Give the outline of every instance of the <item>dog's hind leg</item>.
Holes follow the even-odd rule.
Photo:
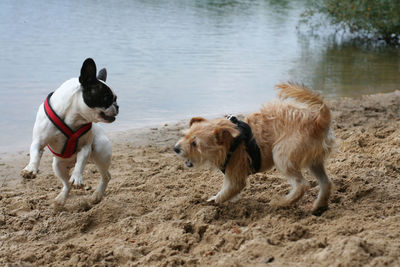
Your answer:
[[[328,206],[328,200],[330,196],[332,185],[332,183],[326,174],[325,169],[322,163],[314,163],[310,168],[311,172],[317,177],[319,184],[320,189],[319,190],[318,196],[313,205],[312,212],[313,214],[318,216],[322,214],[323,212],[327,210]]]
[[[52,163],[53,170],[58,178],[60,179],[63,184],[63,186],[62,190],[56,198],[55,200],[55,204],[60,206],[64,205],[67,199],[71,186],[69,182],[69,168],[68,168],[70,163],[61,160],[54,156],[53,161],[53,165]]]
[[[273,157],[275,165],[280,172],[287,178],[291,185],[291,191],[284,197],[279,197],[271,201],[271,205],[276,206],[288,206],[298,201],[310,187],[309,183],[303,176],[299,167],[293,162],[283,153],[279,153],[279,146],[274,152]]]
[[[108,170],[111,164],[112,148],[111,142],[109,140],[105,135],[101,136],[96,136],[93,145],[92,158],[98,169],[101,175],[100,183],[97,187],[91,198],[91,203],[95,204],[101,201],[103,197],[108,184],[111,178],[111,176]]]
[[[310,186],[308,181],[304,179],[300,171],[281,171],[289,181],[292,187],[290,191],[286,196],[282,197],[276,197],[278,198],[272,200],[271,203],[272,206],[288,206],[298,201],[304,194],[309,188]]]

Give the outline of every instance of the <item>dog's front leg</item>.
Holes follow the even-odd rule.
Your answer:
[[[40,162],[43,152],[44,145],[42,143],[40,139],[34,139],[30,147],[30,159],[29,163],[21,172],[21,176],[24,178],[30,179],[35,178],[38,172]]]
[[[224,178],[223,185],[220,191],[214,196],[207,200],[209,201],[209,202],[214,200],[217,203],[222,203],[226,201],[230,200],[237,196],[245,186],[245,178],[240,178],[236,177],[236,179],[232,179],[232,178],[225,175]]]
[[[73,185],[79,188],[83,187],[83,171],[91,152],[91,145],[86,145],[81,148],[81,150],[77,153],[77,157],[75,166],[70,179],[69,182]]]

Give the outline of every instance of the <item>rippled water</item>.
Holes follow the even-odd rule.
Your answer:
[[[146,0],[95,1],[1,0],[0,5],[0,114],[0,152],[21,149],[27,150],[31,139],[31,133],[37,108],[50,91],[54,90],[65,80],[79,75],[81,64],[86,57],[93,57],[99,68],[104,67],[108,68],[108,82],[117,93],[120,106],[120,114],[116,122],[104,127],[109,131],[156,125],[187,118],[196,115],[211,115],[252,111],[275,96],[272,85],[287,80],[300,81],[328,95],[354,95],[399,89],[400,79],[400,50],[390,49],[363,50],[350,45],[335,45],[327,41],[311,39],[299,34],[296,29],[300,14],[304,7],[304,1],[276,0],[253,1],[237,0]]]

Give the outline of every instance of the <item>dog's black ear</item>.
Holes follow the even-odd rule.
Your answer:
[[[96,65],[93,59],[89,58],[87,58],[84,62],[81,69],[81,73],[79,78],[79,82],[84,86],[92,84],[96,82],[97,81],[96,74],[97,70],[96,69]]]
[[[98,72],[97,79],[98,79],[104,82],[106,82],[107,76],[107,72],[105,68],[103,68]]]

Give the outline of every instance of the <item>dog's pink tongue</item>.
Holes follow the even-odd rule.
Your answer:
[[[190,168],[191,167],[193,167],[193,163],[189,160],[186,160],[185,163],[186,166]]]

